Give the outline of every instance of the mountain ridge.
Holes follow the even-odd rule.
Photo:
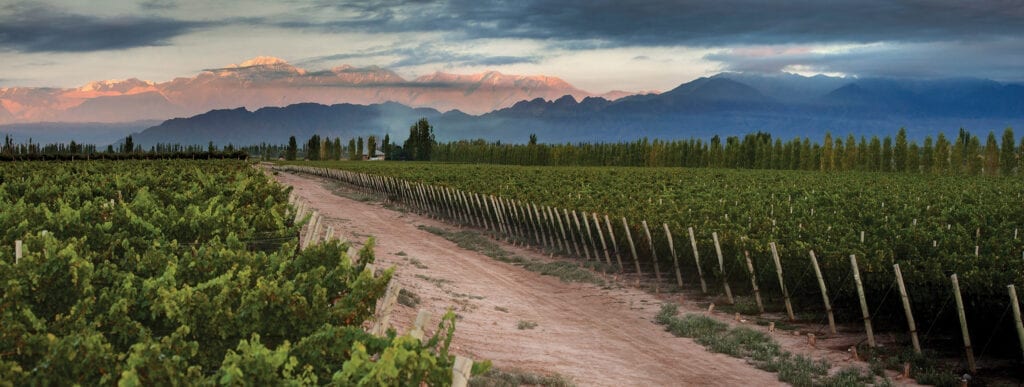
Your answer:
[[[332,105],[304,104],[235,112],[245,117],[236,122],[218,122],[216,131],[208,132],[216,143],[283,142],[290,134],[300,138],[316,135],[349,138],[360,136],[392,134],[392,138],[403,138],[407,126],[422,116],[434,124],[438,141],[484,138],[491,141],[524,142],[532,132],[549,142],[632,141],[641,137],[668,139],[737,135],[760,131],[767,131],[777,138],[814,137],[829,131],[835,136],[858,135],[890,135],[901,127],[907,128],[909,137],[918,139],[941,132],[953,135],[961,127],[976,131],[1001,131],[1004,127],[1024,125],[1024,86],[981,80],[913,80],[800,77],[787,85],[768,79],[757,80],[748,75],[731,77],[722,74],[697,79],[661,94],[633,95],[612,101],[598,97],[577,98],[569,94],[554,98],[536,98],[520,100],[510,106],[474,116],[457,110],[443,112],[433,109],[415,109],[396,103],[363,105],[351,104]],[[193,136],[205,125],[197,120],[183,119],[148,129],[135,138],[137,142],[174,142],[188,139],[173,133],[186,127]],[[780,99],[772,95],[787,90],[804,90],[802,95]],[[290,119],[300,109],[301,120]],[[761,85],[760,89],[748,83]]]
[[[431,107],[444,111],[457,109],[464,112],[480,114],[509,106],[520,100],[538,97],[555,98],[568,94],[581,98],[597,95],[573,86],[560,78],[544,75],[526,75],[504,74],[493,70],[474,74],[454,74],[438,72],[408,80],[389,69],[377,66],[356,67],[345,64],[327,70],[307,71],[276,57],[256,57],[237,64],[203,70],[191,77],[178,77],[165,82],[154,82],[132,78],[89,82],[76,88],[32,88],[16,87],[0,88],[0,104],[9,114],[0,116],[0,123],[51,121],[56,122],[117,122],[190,116],[211,110],[244,106],[251,109],[307,102],[328,104],[341,103],[373,104],[394,101],[410,106]],[[134,100],[131,96],[151,92],[161,94],[166,101],[158,105],[148,104],[146,109],[135,109],[135,115],[127,116],[123,113],[111,115],[109,109],[91,110],[88,102],[98,98],[113,98],[116,102],[130,106]],[[629,92],[614,92],[616,96],[626,96]]]

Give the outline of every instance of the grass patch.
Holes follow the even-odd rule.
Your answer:
[[[426,275],[420,274],[416,274],[414,277],[422,279],[429,282],[433,284],[439,288],[443,288],[444,285],[452,283],[452,281],[446,279],[440,278],[434,278]]]
[[[497,312],[498,311],[506,313],[510,313],[509,312],[508,308],[503,307],[499,306],[495,306],[494,308]]]
[[[409,259],[410,264],[411,264],[417,268],[422,269],[428,269],[428,267],[419,260],[415,258],[410,258],[412,259]]]
[[[517,370],[504,371],[496,369],[491,369],[484,373],[473,377],[469,380],[469,386],[478,387],[518,387],[523,385],[538,386],[563,387],[570,387],[575,385],[561,375],[541,375]]]
[[[373,202],[377,199],[372,195],[352,190],[346,186],[341,184],[330,184],[328,188],[334,195],[361,202]]]
[[[556,277],[565,282],[578,282],[589,283],[601,286],[605,285],[605,281],[594,273],[589,270],[574,263],[565,261],[548,262],[527,258],[513,254],[503,249],[499,245],[480,233],[468,230],[456,231],[449,231],[435,227],[420,225],[420,229],[443,237],[455,243],[461,248],[478,252],[498,261],[520,266],[529,271]]]
[[[518,320],[517,328],[520,330],[533,329],[537,327],[539,325],[535,322],[531,321],[520,320],[519,322]]]
[[[400,251],[394,254],[397,256],[399,256],[403,257],[407,256],[407,252],[406,254],[404,251]]]
[[[404,288],[400,290],[397,300],[399,304],[412,308],[415,307],[421,303],[421,298],[416,294]]]
[[[860,370],[852,369],[843,370],[832,376],[827,376],[831,365],[825,360],[817,361],[801,355],[794,355],[781,349],[778,343],[765,333],[745,327],[732,328],[727,324],[706,316],[696,314],[678,315],[678,305],[666,303],[655,317],[656,322],[665,326],[667,331],[676,336],[692,338],[710,351],[727,354],[734,357],[748,359],[757,368],[771,372],[777,372],[779,380],[797,386],[814,386],[818,385],[839,386],[860,386],[876,383],[875,377],[869,373],[863,375]],[[883,378],[883,383],[889,382]]]
[[[480,300],[484,299],[486,297],[476,295],[461,293],[451,293],[452,297]]]
[[[857,348],[858,354],[872,365],[873,372],[884,372],[884,369],[890,369],[902,372],[903,364],[910,363],[910,376],[920,384],[940,386],[961,386],[961,380],[955,372],[956,370],[940,362],[940,356],[932,351],[926,350],[920,354],[916,353],[910,348],[888,349],[879,347],[873,348],[866,345],[862,345]]]

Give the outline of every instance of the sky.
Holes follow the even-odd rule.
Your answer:
[[[933,78],[972,77],[1008,82],[1024,82],[1024,2],[1019,1],[729,0],[707,1],[665,0],[515,0],[511,1],[445,0],[329,1],[308,0],[194,1],[162,0],[122,1],[0,0],[0,86],[77,87],[93,80],[136,78],[161,82],[261,56],[275,56],[311,71],[343,65],[386,67],[409,79],[439,71],[464,74],[493,70],[511,74],[539,74],[557,76],[589,92],[668,90],[693,79],[722,72],[823,74],[837,76]]]

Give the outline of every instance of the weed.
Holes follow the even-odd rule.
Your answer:
[[[415,258],[411,258],[409,261],[412,265],[420,269],[428,269],[428,267],[419,260]]]
[[[403,288],[400,291],[397,300],[399,304],[412,308],[416,307],[421,302],[421,298],[416,294],[409,290]]]
[[[415,277],[425,280],[433,284],[439,288],[443,288],[443,285],[452,283],[452,281],[446,279],[440,278],[434,278],[426,275],[420,274],[416,274]]]
[[[404,251],[400,251],[394,254],[397,256],[401,256],[404,257],[408,255]]]
[[[495,306],[494,309],[501,312],[508,313],[509,311],[507,308],[499,306]]]
[[[876,382],[875,376],[869,373],[865,375],[855,369],[842,370],[832,377],[827,376],[831,365],[825,360],[817,361],[801,355],[794,355],[785,351],[765,333],[745,327],[730,328],[729,325],[707,316],[690,314],[679,317],[677,304],[665,303],[655,318],[656,322],[666,327],[673,335],[692,338],[698,343],[705,346],[709,351],[727,354],[734,357],[751,359],[756,367],[766,371],[778,373],[778,380],[797,386],[825,385],[830,386],[859,386]]]
[[[504,371],[496,369],[490,369],[490,370],[472,378],[469,382],[469,386],[478,387],[486,386],[495,387],[516,387],[524,385],[539,386],[562,387],[570,387],[574,385],[567,379],[559,375],[540,375],[517,370]]]
[[[519,330],[533,329],[539,325],[535,322],[531,321],[519,320],[517,326]]]

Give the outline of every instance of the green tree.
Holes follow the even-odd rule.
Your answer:
[[[285,160],[295,160],[297,156],[297,144],[295,136],[290,136],[288,144],[285,155]]]
[[[983,153],[984,154],[983,159],[984,163],[983,168],[984,175],[993,176],[1000,174],[1000,150],[994,132],[991,131],[987,137],[986,144]]]
[[[122,147],[122,153],[130,153],[134,151],[135,147],[132,136],[130,135],[125,138],[124,143]],[[30,141],[30,146],[31,144],[31,139]]]
[[[362,158],[364,154],[364,140],[362,137],[358,137],[357,142],[357,160],[362,159]]]
[[[1001,171],[1003,175],[1012,175],[1017,163],[1014,146],[1015,146],[1015,137],[1012,128],[1008,127],[1004,131],[1002,137],[1002,147],[1000,153],[1000,161]]]
[[[403,145],[403,148],[408,155],[410,159],[420,161],[426,161],[431,159],[433,149],[436,143],[432,126],[426,118],[422,118],[410,127],[410,135]]]
[[[895,140],[895,144],[893,150],[893,167],[895,171],[899,171],[901,172],[909,170],[908,159],[908,148],[907,137],[905,128],[901,127],[898,132]]]
[[[372,135],[367,138],[367,153],[370,158],[374,157],[377,151],[377,137],[374,135]]]
[[[353,139],[350,139],[348,147],[348,159],[351,160],[358,160],[358,156],[356,146],[356,141],[353,137]]]
[[[882,146],[880,168],[881,171],[889,172],[893,170],[894,163],[893,162],[893,152],[892,141],[891,137],[887,136],[883,139]]]

